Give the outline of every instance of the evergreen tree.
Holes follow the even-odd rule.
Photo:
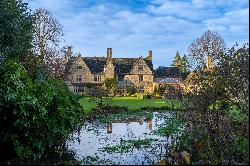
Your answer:
[[[180,68],[182,64],[182,59],[179,52],[177,50],[177,52],[174,59],[173,64],[171,66],[177,67]]]
[[[175,56],[174,60],[171,66],[173,66],[178,68],[182,71],[180,72],[187,72],[188,70],[188,57],[184,54],[185,55],[181,58],[180,54],[177,50],[177,52]]]
[[[184,54],[182,58],[182,64],[180,70],[183,72],[187,72],[188,70],[188,57]]]

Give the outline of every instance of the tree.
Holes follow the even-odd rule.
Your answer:
[[[229,97],[232,101],[236,101],[238,102],[238,106],[247,113],[248,113],[249,105],[249,44],[245,44],[243,47],[239,48],[235,46],[228,50],[227,53],[221,55],[218,60],[218,68],[223,79],[225,88]]]
[[[188,72],[189,65],[188,62],[188,58],[186,54],[184,54],[182,58],[182,62],[181,69],[179,69],[183,72]]]
[[[186,117],[192,124],[192,130],[187,132],[183,138],[189,138],[191,142],[189,143],[185,142],[185,144],[193,144],[192,150],[197,150],[197,145],[200,146],[199,153],[194,154],[194,158],[198,158],[208,164],[225,164],[229,161],[231,163],[248,162],[248,141],[249,135],[248,130],[249,92],[249,45],[247,44],[240,48],[236,49],[234,47],[223,53],[219,54],[217,66],[211,70],[198,70],[194,71],[192,77],[188,77],[193,84],[192,93],[185,93],[184,100],[189,112]],[[194,139],[192,135],[198,135],[200,136]]]
[[[13,158],[17,157],[22,158],[39,157],[48,149],[58,146],[67,139],[69,135],[77,126],[83,115],[82,108],[76,98],[69,90],[65,82],[53,79],[49,79],[43,71],[41,73],[39,67],[35,66],[33,72],[28,72],[30,64],[29,59],[37,60],[36,56],[32,54],[33,20],[31,12],[28,10],[27,5],[20,0],[0,0],[0,59],[1,63],[0,68],[0,145],[0,154]]]
[[[179,68],[181,72],[187,72],[188,70],[188,59],[186,55],[184,54],[183,58],[181,58],[180,54],[177,50],[177,52],[175,56],[174,60],[171,66],[173,66]]]
[[[33,18],[30,12],[29,11],[26,3],[22,3],[22,1],[18,0],[1,0],[0,3],[0,61],[8,59],[13,59],[18,60],[18,61],[22,59],[32,47],[31,43],[32,39],[32,32],[33,32],[32,28]]]
[[[206,58],[208,55],[213,57],[214,60],[218,59],[219,55],[225,51],[225,46],[223,38],[216,32],[215,32],[208,30],[199,38],[197,39],[193,42],[191,44],[188,48],[189,54],[191,61],[193,67],[197,69],[204,68],[206,65]]]
[[[116,78],[108,78],[104,80],[103,84],[104,90],[106,90],[108,92],[113,93],[111,94],[115,95],[116,86],[118,81],[117,80]]]
[[[41,62],[45,67],[46,70],[50,75],[54,75],[53,70],[55,70],[54,65],[59,61],[57,56],[59,53],[58,49],[60,41],[62,40],[63,33],[62,32],[62,27],[55,17],[52,16],[50,12],[44,9],[36,9],[34,15],[35,15],[34,32],[33,44],[34,46],[34,51],[38,56]]]
[[[175,56],[174,60],[171,66],[175,66],[176,67],[181,68],[182,64],[182,59],[178,51],[177,52]]]

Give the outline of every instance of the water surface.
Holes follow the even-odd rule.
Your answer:
[[[158,129],[164,124],[166,124],[173,118],[174,118],[171,112],[157,113],[159,112],[152,112],[152,119],[146,119],[143,117],[139,117],[135,119],[129,120],[121,120],[113,121],[109,123],[102,123],[97,120],[90,122],[86,122],[85,126],[81,129],[79,133],[75,133],[73,137],[78,137],[78,141],[69,140],[67,143],[70,150],[74,150],[76,153],[76,159],[85,161],[88,159],[92,160],[92,164],[136,164],[153,164],[164,158],[166,153],[165,146],[176,143],[175,135],[169,136],[161,136],[155,132]],[[127,149],[123,149],[120,147],[127,147],[128,140],[135,140],[133,141],[144,140],[149,140],[150,143],[146,145],[136,145],[135,147],[131,147]],[[116,151],[105,151],[104,148],[107,147],[113,147],[117,145]],[[91,159],[87,157],[91,155]],[[87,164],[86,162],[82,164]]]

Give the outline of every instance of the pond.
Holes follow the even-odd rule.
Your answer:
[[[144,116],[133,116],[133,118],[114,118],[110,116],[110,121],[105,123],[98,120],[90,121],[86,122],[83,128],[78,132],[73,134],[76,139],[67,141],[68,149],[75,151],[76,159],[82,161],[82,164],[111,164],[134,165],[148,165],[157,163],[160,159],[165,159],[166,149],[174,148],[178,142],[178,138],[181,134],[184,128],[182,124],[177,124],[176,131],[165,133],[160,132],[162,128],[174,123],[172,122],[175,118],[174,113],[169,111],[167,112],[145,112]]]

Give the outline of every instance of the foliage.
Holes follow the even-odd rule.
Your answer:
[[[28,51],[32,46],[31,44],[32,38],[32,34],[33,30],[32,25],[33,18],[31,13],[28,10],[27,4],[21,2],[23,1],[20,0],[1,0],[0,3],[0,57],[0,61],[7,59],[14,59],[19,60],[23,58],[24,58]]]
[[[157,85],[159,86],[156,86],[155,90],[154,88],[154,94],[156,95],[160,95],[161,97],[164,93],[166,88],[165,85],[161,84]]]
[[[180,69],[182,72],[188,72],[189,71],[189,67],[188,58],[186,54],[184,54],[182,58],[182,65]]]
[[[88,157],[84,157],[81,164],[84,165],[117,165],[117,164],[110,160],[101,159],[100,157],[96,156],[86,156]]]
[[[212,69],[198,70],[194,71],[191,80],[192,90],[184,95],[184,102],[189,111],[183,115],[183,119],[188,123],[190,128],[182,138],[189,138],[184,141],[187,146],[193,145],[190,147],[182,146],[187,150],[192,151],[197,164],[224,164],[247,163],[248,161],[247,157],[249,156],[247,150],[248,141],[246,141],[248,137],[248,105],[249,105],[246,94],[248,93],[249,79],[248,73],[249,55],[248,48],[244,46],[244,47],[237,50],[229,49],[229,51],[218,56],[218,62],[216,67]],[[242,152],[239,156],[239,150],[236,149],[241,149]]]
[[[248,111],[249,107],[249,44],[244,44],[242,48],[237,48],[237,46],[235,46],[228,50],[227,53],[223,54],[219,57],[218,67],[221,77],[223,78],[224,86],[227,92],[227,96],[229,96],[232,101],[237,104],[240,108],[246,112]]]
[[[173,66],[179,68],[181,72],[187,72],[188,70],[188,59],[186,55],[184,54],[182,58],[181,57],[179,52],[177,51],[176,55],[175,56],[174,60],[171,66]]]
[[[178,119],[172,119],[169,121],[167,121],[167,123],[162,125],[160,128],[154,131],[157,134],[163,136],[168,136],[178,134],[181,130],[182,125],[183,127],[183,122]]]
[[[134,95],[136,92],[137,94],[137,89],[134,87],[128,87],[127,92],[129,96]]]
[[[1,133],[0,138],[2,144],[11,142],[18,157],[37,157],[42,154],[46,147],[51,147],[56,143],[60,144],[60,140],[65,139],[72,131],[82,117],[81,107],[74,97],[69,91],[65,83],[56,80],[40,79],[33,79],[19,63],[8,61],[1,65],[0,72],[0,116],[1,118],[0,123]],[[10,146],[5,148],[11,148]]]
[[[118,82],[116,78],[108,78],[104,80],[103,84],[104,90],[106,90],[114,95],[115,95],[116,87],[116,86]]]
[[[153,139],[144,139],[142,140],[121,140],[120,145],[114,146],[108,146],[101,149],[101,151],[109,153],[126,153],[134,150],[134,148],[138,149],[141,148],[145,148],[150,147],[150,146],[152,142],[153,141],[157,141]]]
[[[177,52],[173,61],[172,66],[174,66],[180,68],[182,64],[180,63],[182,63],[182,59],[179,52],[177,50]]]

